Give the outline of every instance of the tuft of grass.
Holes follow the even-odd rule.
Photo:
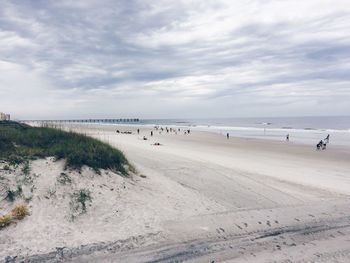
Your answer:
[[[16,198],[16,197],[21,195],[23,191],[21,185],[17,185],[17,189],[15,190],[8,189],[6,193],[6,195],[5,199],[11,202],[13,202]]]
[[[13,202],[15,199],[17,195],[17,192],[9,189],[9,191],[8,189],[6,195],[5,199],[11,202]]]
[[[83,189],[79,190],[79,191],[77,195],[77,199],[78,203],[79,203],[83,206],[82,207],[83,212],[86,212],[86,204],[87,202],[91,202],[92,200],[91,194],[89,190]]]
[[[25,160],[24,163],[22,170],[23,174],[27,176],[28,176],[30,172],[30,168],[29,161],[27,160]]]
[[[22,204],[20,204],[16,205],[11,211],[11,214],[14,219],[22,220],[25,216],[29,215],[29,211],[26,205]]]
[[[11,214],[6,214],[8,215],[0,216],[0,228],[4,227],[10,224],[12,220],[13,219]]]
[[[72,206],[74,212],[79,212],[77,213],[82,214],[86,212],[87,210],[87,204],[88,202],[92,202],[91,192],[89,190],[85,189],[81,189],[73,193],[72,198],[71,206]],[[79,211],[80,210],[82,211]]]
[[[29,216],[29,211],[26,205],[22,204],[17,204],[11,211],[11,212],[5,215],[1,216],[0,217],[0,228],[2,228],[8,225],[15,220],[21,220],[27,216],[28,214]]]
[[[108,169],[119,172],[123,175],[127,175],[129,170],[125,167],[131,167],[128,162],[123,153],[107,144],[96,139],[72,132],[68,132],[46,127],[34,127],[14,122],[0,122],[0,159],[8,162],[12,164],[19,164],[33,159],[42,158],[53,156],[58,160],[65,159],[67,168],[80,170],[85,165],[90,167],[97,171],[100,169]],[[29,163],[28,168],[25,164],[23,173],[29,173]]]
[[[72,183],[72,179],[71,178],[68,174],[64,173],[61,173],[59,177],[58,175],[57,181],[62,184],[65,185],[70,184]]]

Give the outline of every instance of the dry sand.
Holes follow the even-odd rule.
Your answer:
[[[31,172],[36,187],[31,202],[31,216],[2,230],[0,234],[0,259],[15,255],[36,261],[55,261],[69,259],[75,262],[143,262],[147,261],[242,262],[350,262],[350,148],[330,147],[325,151],[317,151],[309,146],[283,142],[233,138],[227,139],[222,135],[203,132],[192,132],[188,135],[154,131],[154,136],[150,137],[150,128],[142,127],[138,136],[135,127],[100,125],[65,125],[66,129],[71,129],[105,141],[122,150],[139,172],[131,179],[104,171],[99,177],[87,168],[81,174],[73,173],[74,183],[69,187],[58,184],[57,180],[64,163],[55,163],[50,160],[34,161]],[[74,191],[82,188],[91,190],[93,199],[86,213],[69,221],[71,196]],[[133,135],[116,133],[117,129],[121,131],[133,131]],[[0,212],[10,208],[0,202]],[[46,198],[47,191],[56,193]],[[162,146],[151,145],[158,141]],[[148,140],[142,140],[143,136],[147,136]]]

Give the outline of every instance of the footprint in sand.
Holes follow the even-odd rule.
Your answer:
[[[265,222],[267,223],[266,224],[270,227],[271,227],[271,224],[269,220]]]

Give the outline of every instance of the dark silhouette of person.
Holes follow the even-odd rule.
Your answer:
[[[286,137],[286,141],[289,141],[289,134],[287,134]]]
[[[226,134],[227,138],[228,140],[229,138],[229,133]]]
[[[140,130],[138,128],[137,131],[138,135],[140,132]]]
[[[151,131],[151,136],[153,136],[153,131]]]
[[[328,143],[329,143],[330,134],[328,134],[326,138],[323,140]]]
[[[323,141],[322,140],[315,146],[317,146],[317,150],[318,150],[322,149],[323,145]]]

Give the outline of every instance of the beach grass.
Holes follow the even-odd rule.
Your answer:
[[[24,219],[28,214],[29,216],[29,211],[27,206],[23,204],[17,204],[11,211],[11,212],[5,215],[1,216],[0,217],[0,228],[2,228],[10,224],[15,220],[20,220]]]
[[[25,124],[14,122],[0,122],[0,159],[8,162],[14,164],[26,163],[27,160],[49,157],[54,157],[58,160],[65,159],[67,168],[77,169],[79,170],[85,165],[92,168],[96,171],[100,169],[109,169],[127,176],[128,172],[127,167],[130,167],[127,160],[122,152],[114,148],[109,145],[98,140],[84,135],[72,132],[68,132],[52,128],[44,127],[32,127]],[[29,169],[25,167],[25,171]]]

